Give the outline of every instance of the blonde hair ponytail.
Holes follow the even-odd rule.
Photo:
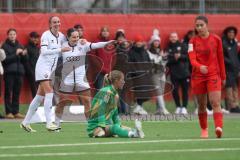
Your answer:
[[[105,74],[104,79],[103,86],[105,86],[113,84],[115,81],[120,79],[123,74],[122,72],[117,70],[115,70],[111,71],[109,74]]]

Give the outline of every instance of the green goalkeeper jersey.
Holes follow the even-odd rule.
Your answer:
[[[100,90],[95,96],[92,101],[91,105],[90,114],[88,121],[87,131],[89,136],[91,137],[95,128],[100,127],[104,128],[108,125],[115,124],[119,124],[120,126],[120,120],[119,118],[117,105],[119,98],[118,94],[116,90],[112,85],[108,85]]]

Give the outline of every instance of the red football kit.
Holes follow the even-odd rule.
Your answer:
[[[220,38],[216,35],[210,33],[208,37],[207,38],[203,38],[199,36],[196,36],[191,39],[189,43],[189,48],[188,50],[190,61],[192,65],[192,69],[191,82],[192,92],[195,94],[205,94],[212,91],[221,91],[221,89],[222,81],[226,79],[223,50],[222,46],[222,42]],[[200,72],[200,66],[201,66],[203,65],[207,66],[208,70],[208,74],[204,74]]]

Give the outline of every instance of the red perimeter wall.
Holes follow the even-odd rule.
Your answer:
[[[107,26],[110,28],[111,36],[114,39],[114,34],[117,29],[122,28],[126,31],[127,39],[132,39],[135,34],[142,34],[148,42],[154,28],[159,28],[162,41],[162,46],[166,45],[169,33],[175,31],[179,33],[180,38],[182,38],[186,32],[194,27],[194,19],[197,15],[167,15],[157,14],[153,15],[149,14],[133,15],[111,14],[40,14],[17,13],[15,14],[0,14],[0,43],[6,39],[6,32],[9,28],[13,28],[17,29],[18,39],[22,44],[26,44],[27,40],[27,35],[32,31],[36,31],[41,33],[48,29],[48,18],[53,15],[59,16],[61,20],[61,31],[64,33],[69,28],[78,23],[82,24],[84,26],[85,34],[85,38],[90,41],[94,41],[97,37],[102,26]],[[219,35],[221,35],[223,29],[229,25],[233,25],[239,28],[240,26],[240,15],[206,15],[209,19],[209,27],[211,31]],[[29,103],[31,99],[30,89],[29,89],[26,81],[25,80],[21,93],[21,103]],[[2,85],[2,95],[0,103],[2,103],[4,91]]]

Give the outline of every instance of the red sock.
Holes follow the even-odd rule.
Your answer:
[[[207,113],[208,112],[202,112],[204,113],[200,113],[198,114],[199,120],[199,122],[201,129],[207,129],[208,127],[208,125],[207,122],[208,124],[207,119],[208,117],[206,116],[208,116]]]
[[[213,113],[214,122],[215,126],[215,128],[219,127],[222,128],[223,126],[223,114],[220,112],[215,112],[217,113]]]

